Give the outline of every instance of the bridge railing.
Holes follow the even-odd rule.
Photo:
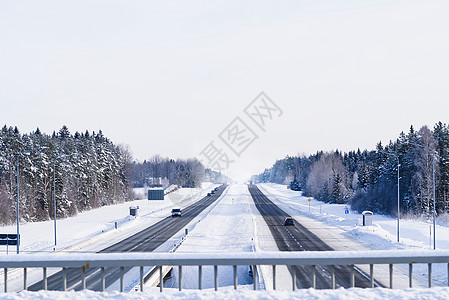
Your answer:
[[[112,253],[78,254],[48,254],[44,255],[34,254],[6,255],[0,256],[0,268],[4,268],[4,291],[8,292],[8,269],[15,268],[24,268],[23,285],[27,289],[27,268],[43,268],[42,290],[47,290],[47,268],[62,268],[61,290],[67,290],[67,268],[79,268],[82,285],[85,289],[86,284],[84,274],[86,268],[101,268],[102,287],[105,291],[105,267],[120,267],[120,291],[124,291],[124,270],[128,267],[140,267],[140,291],[144,290],[144,267],[153,266],[159,271],[160,281],[163,283],[163,268],[167,266],[178,267],[179,290],[182,290],[182,266],[198,266],[198,289],[202,288],[202,266],[214,266],[214,280],[215,290],[218,290],[218,266],[233,266],[233,278],[234,288],[237,289],[237,266],[252,266],[254,281],[253,288],[257,289],[257,272],[253,272],[261,265],[270,265],[273,269],[273,286],[276,290],[276,267],[281,265],[292,266],[312,266],[312,287],[315,288],[316,266],[330,266],[332,271],[331,276],[331,288],[335,288],[335,266],[350,266],[349,287],[355,287],[354,270],[354,265],[369,265],[370,272],[369,276],[371,287],[374,287],[374,265],[389,265],[390,287],[393,288],[393,265],[398,264],[409,264],[409,286],[412,287],[413,265],[418,264],[428,264],[428,286],[432,287],[432,264],[439,263],[447,264],[447,277],[449,286],[449,250],[404,251],[396,251],[384,250],[380,251],[352,251],[288,252],[255,252],[224,254],[220,253]],[[292,290],[297,288],[295,272],[292,272]],[[163,292],[163,284],[160,283],[160,291]]]

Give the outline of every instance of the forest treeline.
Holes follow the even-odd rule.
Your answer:
[[[325,202],[347,204],[356,211],[371,210],[379,213],[395,215],[397,211],[397,170],[399,161],[400,181],[400,212],[408,214],[429,216],[433,210],[433,168],[435,172],[435,178],[436,210],[438,214],[448,212],[449,200],[449,126],[440,122],[431,130],[425,125],[417,131],[411,126],[407,134],[401,132],[396,140],[384,146],[379,142],[374,150],[359,150],[343,153],[337,150],[329,152],[320,151],[315,154],[307,156],[288,156],[275,162],[273,166],[262,173],[252,177],[252,181],[286,184],[294,190],[301,190],[305,196],[310,196]]]
[[[169,184],[174,184],[183,187],[193,188],[194,187],[200,187],[201,182],[205,181],[219,183],[229,181],[229,178],[218,172],[209,169],[205,169],[201,162],[196,159],[186,159],[188,160],[179,159],[175,160],[170,158],[164,158],[159,155],[155,155],[149,159],[142,162],[133,162],[133,173],[132,175],[134,187],[141,187],[161,184],[165,186]],[[154,182],[154,179],[161,179],[161,182]]]
[[[33,133],[21,134],[17,127],[5,126],[0,130],[0,224],[10,224],[16,222],[17,186],[17,177],[19,189],[19,206],[20,220],[28,222],[52,219],[54,214],[53,195],[53,175],[55,175],[55,194],[57,219],[74,215],[78,212],[106,205],[133,200],[132,186],[143,186],[150,177],[166,177],[170,183],[185,186],[199,186],[203,178],[214,181],[219,176],[214,172],[206,169],[196,160],[181,160],[163,159],[158,156],[148,162],[138,163],[134,161],[128,146],[116,145],[101,132],[76,132],[72,134],[66,126],[50,135],[41,132],[38,127]],[[19,162],[19,176],[17,176],[17,162]],[[33,149],[40,149],[30,152],[24,152]]]

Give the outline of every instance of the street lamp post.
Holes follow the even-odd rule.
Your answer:
[[[15,157],[17,161],[16,173],[17,189],[17,205],[16,209],[17,219],[17,254],[19,254],[20,235],[19,220],[19,156],[22,154],[45,149],[49,148],[47,147],[39,147],[41,148],[37,148],[29,150],[28,150],[18,153]]]
[[[54,208],[53,206],[54,212],[54,233],[55,247],[57,244],[57,239],[56,214],[56,200],[55,196],[56,192],[55,187],[55,174],[56,160],[59,159],[76,155],[79,153],[75,153],[73,154],[67,155],[63,155],[59,156],[54,159],[53,178],[53,202]]]
[[[419,147],[427,149],[431,151],[433,156],[432,163],[433,186],[433,233],[434,231],[433,239],[434,251],[436,248],[436,208],[435,189],[435,150],[427,146],[422,145],[408,142],[407,144],[410,144]]]
[[[399,244],[400,238],[400,165],[399,156],[395,155],[394,154],[382,151],[379,152],[392,156],[396,158],[398,163],[397,164],[397,241]]]

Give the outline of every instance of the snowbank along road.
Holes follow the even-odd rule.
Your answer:
[[[228,185],[221,185],[215,193],[205,197],[197,202],[183,209],[182,218],[173,218],[170,216],[147,228],[115,244],[100,251],[100,253],[123,252],[151,252],[161,245],[177,232],[181,230],[199,214],[218,199]],[[87,268],[85,276],[86,278],[86,287],[91,290],[100,291],[102,286],[100,269],[93,269]],[[80,269],[73,269],[67,268],[67,289],[79,290],[83,289],[82,282],[82,275]],[[62,290],[63,272],[61,271],[48,278],[47,284],[48,290]],[[120,278],[120,270],[115,268],[106,268],[106,287],[110,285]],[[41,281],[32,285],[27,289],[34,291],[43,289],[44,283]],[[129,268],[124,271],[129,271]]]
[[[249,190],[258,210],[266,222],[273,236],[280,251],[329,251],[334,250],[314,234],[295,220],[295,226],[284,226],[284,219],[290,216],[277,206],[262,193],[256,185],[249,185]],[[297,280],[296,284],[300,288],[308,288],[312,286],[312,275],[313,271],[311,266],[295,266],[290,268],[290,272],[295,272]],[[321,289],[328,289],[332,288],[331,277],[331,270],[326,266],[316,266],[316,288]],[[336,287],[350,287],[350,268],[347,266],[335,266],[335,283]],[[356,287],[370,287],[370,283],[369,276],[355,267],[355,283]],[[375,281],[375,286],[382,286]]]

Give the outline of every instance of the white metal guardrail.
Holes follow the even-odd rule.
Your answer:
[[[216,253],[118,253],[47,255],[0,255],[0,268],[4,268],[4,289],[7,293],[8,268],[24,268],[23,287],[27,289],[27,268],[43,268],[43,290],[47,289],[47,268],[61,267],[63,272],[61,286],[63,290],[67,290],[67,268],[79,268],[82,286],[85,287],[85,279],[83,275],[86,268],[101,268],[102,283],[103,291],[105,287],[105,267],[116,267],[121,269],[120,290],[124,290],[124,267],[140,267],[140,290],[143,291],[144,287],[143,281],[144,275],[143,270],[145,266],[155,266],[159,270],[160,282],[163,282],[163,266],[173,266],[178,268],[179,274],[179,290],[182,290],[182,266],[198,266],[199,273],[198,288],[202,289],[202,266],[214,266],[214,276],[215,290],[218,290],[218,266],[233,266],[234,288],[237,289],[237,266],[253,266],[253,270],[259,265],[273,265],[273,273],[276,273],[276,266],[280,265],[295,266],[305,265],[314,266],[313,271],[318,266],[331,266],[332,287],[335,288],[335,278],[334,267],[343,265],[350,266],[350,286],[354,287],[354,265],[370,265],[370,273],[371,287],[374,287],[374,265],[389,265],[390,289],[393,285],[393,264],[409,264],[409,286],[412,287],[413,265],[418,264],[428,264],[428,286],[432,287],[432,264],[439,263],[447,264],[449,286],[449,251],[445,250],[411,251],[398,251],[394,252],[382,250],[380,251],[365,251],[349,252],[343,251],[295,252],[253,252],[226,254]],[[296,283],[295,276],[292,276],[292,289],[296,290]],[[257,278],[254,278],[254,289],[257,289]],[[273,286],[276,287],[276,276],[273,276]],[[160,291],[163,292],[163,284],[160,284]]]

